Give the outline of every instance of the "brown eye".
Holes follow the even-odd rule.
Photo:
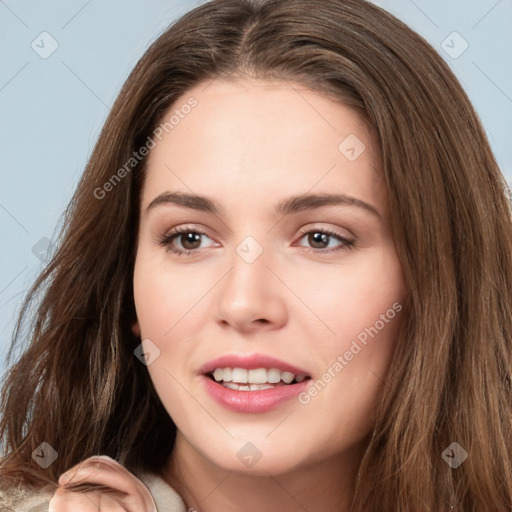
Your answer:
[[[166,247],[168,251],[177,255],[194,255],[201,251],[201,249],[208,247],[202,243],[208,240],[213,242],[207,234],[196,228],[186,227],[176,229],[165,235],[163,235],[159,242],[159,245]],[[212,247],[217,244],[213,243],[209,245]]]
[[[351,248],[355,245],[355,240],[346,238],[346,237],[340,234],[322,229],[316,228],[318,229],[301,230],[302,234],[301,240],[305,239],[307,244],[299,244],[302,246],[314,252],[321,253],[328,253]]]
[[[176,236],[177,239],[181,240],[182,245],[184,249],[193,250],[198,248],[201,244],[201,240],[202,234],[194,232],[189,232],[187,233],[183,233]]]
[[[330,235],[320,232],[311,232],[308,236],[308,241],[313,248],[319,248],[319,249],[327,247],[329,244]]]

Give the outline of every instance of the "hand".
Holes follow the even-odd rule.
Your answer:
[[[157,512],[155,503],[147,487],[134,475],[121,465],[109,457],[105,456],[95,456],[87,459],[61,475],[59,479],[59,487],[52,498],[49,505],[49,512],[96,512],[100,510],[104,512]]]

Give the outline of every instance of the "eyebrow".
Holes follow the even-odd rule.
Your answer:
[[[343,194],[302,194],[304,195],[293,196],[278,203],[275,208],[276,214],[287,215],[307,210],[317,209],[326,206],[339,205],[354,206],[365,210],[381,220],[383,219],[375,207],[359,199]],[[204,196],[179,192],[166,192],[153,199],[147,207],[147,211],[164,204],[172,204],[216,215],[221,215],[222,208],[214,201]]]

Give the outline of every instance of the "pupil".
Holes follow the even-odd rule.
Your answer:
[[[320,247],[324,247],[324,245],[328,245],[328,241],[329,235],[319,232],[314,233],[309,235],[311,244],[314,247],[318,248],[316,244],[320,244]]]
[[[200,243],[200,239],[201,235],[196,233],[187,233],[184,240],[183,244],[184,248],[190,249],[194,249],[198,247],[195,246],[191,247],[188,245],[193,245],[197,243],[199,241]]]

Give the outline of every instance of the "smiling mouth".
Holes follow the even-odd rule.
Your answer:
[[[206,374],[211,380],[226,388],[239,391],[257,391],[276,388],[282,386],[287,386],[300,383],[311,378],[304,373],[296,374],[274,368],[268,368],[246,369],[237,367],[233,368],[225,367],[227,368],[217,368],[213,371]]]

